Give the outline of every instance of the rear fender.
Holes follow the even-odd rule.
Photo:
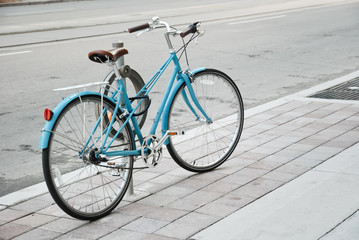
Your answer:
[[[48,121],[46,121],[46,123],[43,129],[42,128],[42,133],[40,138],[39,149],[44,149],[48,147],[48,144],[51,132],[54,126],[54,125],[60,114],[67,105],[74,100],[80,97],[91,95],[98,96],[102,97],[100,93],[87,91],[83,91],[83,92],[73,94],[64,99],[56,106],[54,110],[52,110],[53,114],[52,118]],[[114,101],[104,95],[103,97],[109,99],[107,100]]]

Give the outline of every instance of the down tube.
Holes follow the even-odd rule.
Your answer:
[[[153,124],[150,131],[150,134],[155,134],[157,127],[162,115],[164,109],[167,104],[169,95],[173,92],[172,89],[173,84],[178,72],[179,72],[181,68],[180,67],[178,63],[178,61],[179,60],[175,61],[175,57],[177,60],[177,56],[174,54],[176,53],[171,53],[172,59],[173,60],[174,60],[175,67],[174,68],[169,82],[163,98],[161,104],[157,113]]]

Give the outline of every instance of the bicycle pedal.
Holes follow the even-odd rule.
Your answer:
[[[107,162],[107,167],[114,168],[124,168],[126,166],[126,162],[120,163],[116,162],[112,162],[111,161]]]

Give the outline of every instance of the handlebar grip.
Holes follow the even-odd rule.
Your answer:
[[[190,25],[189,26],[186,30],[180,33],[180,36],[183,38],[189,34],[191,33],[195,33],[197,30],[197,24],[200,22],[196,22]]]
[[[130,33],[145,29],[150,27],[150,24],[149,23],[145,23],[145,24],[140,25],[130,28],[128,28],[128,32]]]

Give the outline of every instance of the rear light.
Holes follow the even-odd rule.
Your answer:
[[[46,121],[50,121],[53,115],[53,112],[49,109],[45,109],[44,112],[44,117]]]

